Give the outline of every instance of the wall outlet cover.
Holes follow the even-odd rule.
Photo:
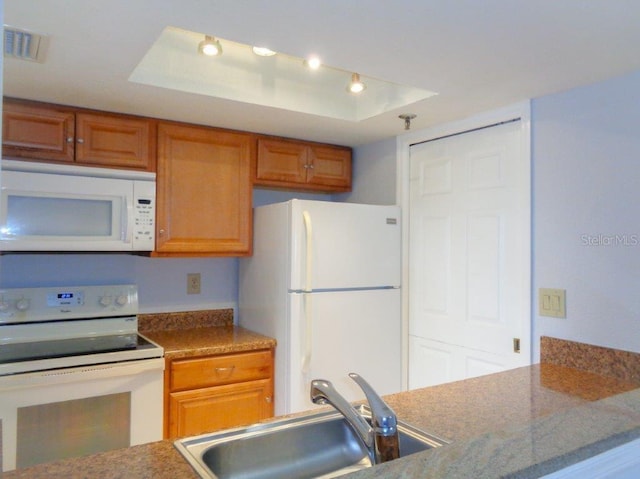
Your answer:
[[[187,273],[187,294],[201,294],[201,277],[200,273]]]

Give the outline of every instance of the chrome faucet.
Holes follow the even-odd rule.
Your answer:
[[[341,396],[329,381],[318,379],[311,381],[310,400],[315,404],[330,404],[341,413],[360,439],[365,445],[368,451],[371,462],[377,464],[389,461],[399,457],[399,441],[397,429],[397,418],[394,412],[362,377],[354,373],[348,375],[362,388],[370,407],[372,416],[371,425]]]

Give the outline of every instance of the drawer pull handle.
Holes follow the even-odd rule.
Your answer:
[[[271,396],[267,396],[265,399],[265,400],[267,403],[271,403],[272,401],[272,400]]]
[[[221,376],[222,374],[226,374],[226,377],[230,377],[233,372],[235,368],[235,366],[230,366],[232,367],[216,367],[215,370],[217,376]]]

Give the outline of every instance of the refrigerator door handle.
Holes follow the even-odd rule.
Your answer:
[[[311,217],[308,211],[303,211],[303,218],[306,236],[305,251],[306,256],[305,261],[305,278],[304,299],[304,326],[305,330],[304,339],[304,352],[302,360],[302,373],[306,375],[309,373],[312,349],[312,334],[311,330],[312,324],[312,300],[311,293],[312,289],[311,285],[312,269],[313,234]]]
[[[305,247],[305,281],[304,292],[311,292],[312,288],[311,284],[312,278],[312,261],[313,239],[313,233],[311,217],[308,211],[302,211],[303,219],[304,223],[306,240]]]

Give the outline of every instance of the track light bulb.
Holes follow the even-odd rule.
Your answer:
[[[309,56],[304,62],[307,67],[313,70],[316,70],[320,68],[322,62],[321,61],[319,57],[315,56]]]
[[[198,50],[201,53],[210,56],[216,56],[222,54],[222,48],[220,42],[213,37],[214,36],[205,35],[205,39],[199,43]]]
[[[348,91],[355,94],[360,93],[366,88],[365,84],[360,80],[360,75],[356,73],[352,73],[351,81],[348,87]]]

